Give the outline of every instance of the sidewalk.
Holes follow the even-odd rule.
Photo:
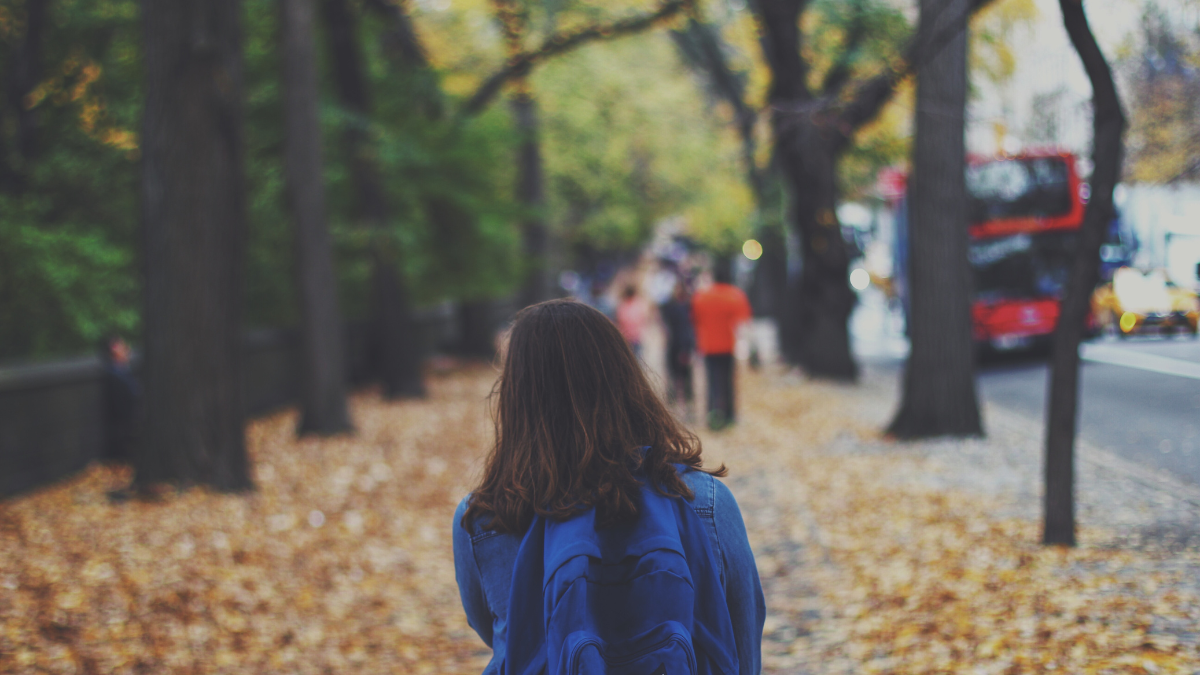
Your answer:
[[[1085,447],[1080,453],[1081,548],[1068,551],[1038,547],[1038,429],[1001,411],[988,411],[989,439],[904,445],[881,441],[877,431],[890,413],[896,384],[869,372],[860,386],[814,384],[769,368],[758,374],[741,368],[740,425],[718,434],[702,432],[707,461],[730,466],[729,484],[743,508],[769,604],[764,657],[767,673],[1200,673],[1197,627],[1200,623],[1200,557],[1192,531],[1200,511],[1190,496]],[[490,653],[465,623],[454,582],[449,526],[454,507],[476,478],[491,434],[486,398],[496,371],[480,364],[433,376],[427,401],[387,403],[368,393],[354,397],[355,437],[296,442],[294,412],[252,423],[248,436],[259,492],[244,497],[190,490],[157,504],[108,505],[103,493],[125,477],[99,466],[74,480],[0,506],[0,673],[478,673]]]
[[[1068,551],[1039,547],[1041,426],[996,408],[985,411],[989,438],[904,444],[882,440],[879,434],[893,410],[898,389],[895,379],[868,371],[856,387],[804,382],[795,376],[747,375],[743,378],[742,425],[727,434],[705,437],[707,454],[730,465],[729,483],[744,509],[768,596],[766,671],[781,673],[857,673],[1200,672],[1200,535],[1200,503],[1195,490],[1086,446],[1080,448],[1079,509],[1081,547]]]

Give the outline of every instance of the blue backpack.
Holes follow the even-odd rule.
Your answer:
[[[508,612],[507,654],[501,673],[512,675],[737,675],[737,651],[723,587],[717,573],[716,560],[703,524],[688,501],[659,495],[643,481],[635,521],[597,530],[594,509],[560,523],[537,516],[523,539],[516,558]]]

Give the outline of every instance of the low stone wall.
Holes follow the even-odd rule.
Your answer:
[[[97,357],[84,357],[34,365],[0,368],[0,499],[74,474],[100,455],[102,448],[102,367]],[[245,335],[243,365],[243,398],[248,416],[259,416],[291,404],[297,398],[300,381],[299,364],[299,336],[295,330],[253,330]],[[447,303],[417,313],[418,343],[423,356],[444,350],[454,350],[459,340],[458,316],[454,305]],[[361,386],[373,380],[368,330],[366,324],[350,322],[346,328],[345,341],[348,376],[352,385]]]

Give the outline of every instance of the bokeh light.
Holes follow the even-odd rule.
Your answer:
[[[757,240],[749,239],[744,242],[742,249],[743,255],[750,260],[756,260],[761,257],[763,250],[762,245]]]
[[[870,283],[870,275],[864,268],[855,268],[850,274],[849,278],[851,286],[857,290],[861,291],[866,289]]]
[[[1132,331],[1137,326],[1137,316],[1132,312],[1124,312],[1120,319],[1120,327],[1123,332],[1128,333]]]

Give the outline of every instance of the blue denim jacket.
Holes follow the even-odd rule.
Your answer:
[[[740,675],[757,675],[761,669],[761,644],[765,613],[765,601],[755,563],[739,508],[733,496],[725,485],[706,473],[693,471],[683,477],[695,494],[693,507],[706,526],[718,562],[720,578],[724,587],[737,645]],[[470,625],[493,651],[493,657],[482,675],[493,675],[500,672],[500,663],[504,660],[508,603],[514,564],[522,536],[497,533],[473,524],[471,532],[460,525],[469,497],[459,504],[454,517],[453,538],[456,573],[461,599]]]

